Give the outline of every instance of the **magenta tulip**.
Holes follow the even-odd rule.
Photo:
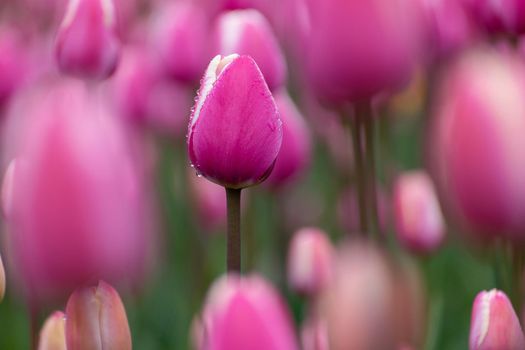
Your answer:
[[[283,124],[283,131],[282,144],[273,171],[265,183],[274,188],[281,187],[293,182],[305,171],[309,164],[311,155],[311,143],[309,131],[304,119],[291,99],[286,92],[281,92],[276,95],[275,99]]]
[[[47,318],[40,332],[38,350],[66,350],[65,323],[66,319],[64,313],[60,311],[56,311],[51,315]]]
[[[92,79],[104,79],[112,75],[117,66],[120,52],[120,41],[117,35],[116,12],[113,0],[70,0],[67,10],[57,35],[55,48],[56,60],[61,71],[67,74]]]
[[[414,2],[401,0],[327,0],[323,1],[309,1],[311,24],[306,58],[309,76],[317,95],[333,102],[352,101],[369,99],[380,92],[396,90],[408,82],[413,67],[419,58],[420,50],[419,46],[420,38],[421,12]]]
[[[3,195],[4,211],[7,215],[9,248],[13,261],[14,275],[22,281],[26,296],[33,302],[65,296],[79,286],[100,278],[123,284],[137,283],[143,277],[150,238],[148,197],[143,177],[143,171],[131,147],[129,135],[115,119],[107,115],[97,100],[88,95],[82,82],[70,80],[52,84],[45,84],[30,98],[21,100],[22,110],[9,116],[7,131],[16,134],[11,138],[18,140],[11,150],[5,149],[7,160],[15,158],[4,182]]]
[[[257,276],[241,277],[233,273],[218,280],[210,289],[202,315],[202,330],[203,334],[201,350],[243,350],[247,349],[258,350],[291,350],[298,349],[290,317],[281,298],[271,285],[262,278]]]
[[[525,99],[525,67],[518,57],[514,57],[511,53],[502,53],[478,50],[465,56],[446,73],[446,78],[441,86],[434,112],[433,141],[430,148],[434,170],[448,210],[453,217],[471,231],[490,236],[496,235],[517,239],[525,239],[525,189],[522,185],[522,179],[525,175]]]
[[[404,246],[413,251],[419,253],[428,253],[436,250],[443,240],[445,233],[445,224],[433,183],[429,176],[424,171],[413,171],[402,174],[396,181],[394,188],[394,219],[396,226],[396,231],[398,239]]]
[[[189,1],[173,3],[166,1],[153,16],[153,49],[158,52],[159,58],[167,73],[172,77],[182,82],[194,84],[197,83],[206,67],[206,64],[213,55],[209,52],[210,32],[207,16],[202,7]]]
[[[490,291],[482,291],[477,295],[473,305],[470,331],[469,346],[470,350],[525,349],[525,339],[517,316],[507,296],[501,291],[494,289]]]
[[[190,122],[188,138],[188,148],[190,160],[196,171],[211,180],[228,188],[239,189],[257,184],[266,179],[271,171],[280,149],[282,137],[282,127],[276,105],[260,71],[254,61],[248,56],[231,55],[226,57],[218,56],[212,60],[203,79]]]
[[[499,1],[483,0],[463,0],[467,8],[480,27],[490,34],[499,34],[504,33],[517,35],[525,33],[525,3],[521,0],[503,0]]]
[[[286,64],[281,50],[270,25],[264,16],[258,11],[252,9],[250,10],[241,10],[226,12],[217,19],[216,33],[218,48],[218,53],[225,55],[233,54],[248,55],[253,58],[261,70],[270,89],[275,90],[284,84],[286,76]]]
[[[68,300],[66,310],[66,341],[68,350],[104,350],[108,349],[123,350],[131,350],[132,348],[130,331],[124,306],[117,291],[107,283],[100,281],[96,287],[85,287],[77,289]]]
[[[320,293],[328,283],[332,275],[332,260],[334,256],[334,249],[326,233],[319,229],[313,228],[303,228],[295,233],[290,244],[288,256],[288,279],[290,287],[296,291],[310,295],[314,295]]]

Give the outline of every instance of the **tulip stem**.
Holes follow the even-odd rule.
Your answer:
[[[39,309],[32,301],[29,306],[29,311],[30,333],[31,349],[35,350],[38,348],[39,336]]]
[[[366,148],[366,154],[365,158],[366,164],[366,175],[368,179],[367,197],[368,203],[370,206],[370,213],[372,217],[371,224],[372,222],[372,231],[379,236],[381,237],[378,213],[376,171],[375,136],[375,121],[370,102],[364,102],[360,108],[358,106],[358,111],[360,110],[363,116]]]
[[[362,128],[362,116],[359,112],[359,108],[356,108],[356,112],[354,116],[354,126],[348,123],[352,136],[353,147],[355,163],[355,170],[356,188],[359,210],[359,218],[361,234],[368,234],[368,228],[366,192],[366,171],[364,159],[362,136],[361,130]]]
[[[226,188],[227,206],[227,271],[241,273],[241,246],[240,223],[240,213],[241,189]]]

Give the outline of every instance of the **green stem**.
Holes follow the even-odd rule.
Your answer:
[[[378,209],[377,196],[376,166],[375,129],[375,121],[370,102],[363,102],[359,109],[363,116],[365,137],[366,151],[365,161],[366,165],[366,176],[368,180],[367,195],[367,201],[370,206],[371,224],[372,222],[371,229],[373,233],[381,237]]]
[[[226,188],[227,206],[227,271],[241,273],[241,246],[240,223],[240,211],[241,189],[236,189]]]

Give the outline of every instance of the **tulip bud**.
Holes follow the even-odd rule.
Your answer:
[[[333,247],[325,232],[315,228],[303,228],[295,233],[290,244],[288,259],[288,276],[289,284],[293,290],[303,293],[311,295],[319,293],[327,284],[331,276],[332,270]]]
[[[484,0],[465,0],[466,7],[479,26],[481,28],[490,34],[499,34],[503,33],[514,34],[523,34],[525,31],[525,3],[521,0],[502,0],[498,1]]]
[[[124,306],[116,290],[107,283],[100,281],[97,287],[86,287],[78,289],[72,294],[67,303],[66,312],[67,319],[66,326],[66,338],[68,350],[101,350],[106,349],[131,350],[132,347],[130,331]]]
[[[265,183],[274,188],[286,185],[296,179],[306,168],[309,164],[311,154],[311,143],[309,131],[303,117],[297,109],[290,97],[286,93],[282,92],[277,95],[275,99],[283,125],[283,135],[282,144],[273,171]]]
[[[159,53],[159,58],[167,73],[173,78],[186,83],[197,83],[206,67],[206,63],[211,57],[208,47],[210,32],[208,23],[208,19],[201,6],[188,1],[184,2],[172,3],[167,1],[154,16],[153,27],[154,25],[153,41],[154,49]]]
[[[254,61],[248,56],[231,55],[226,57],[216,56],[210,63],[203,79],[189,125],[188,146],[190,161],[198,173],[223,186],[238,189],[258,184],[267,178],[272,169],[281,145],[282,135],[282,127],[276,105],[260,71]]]
[[[133,140],[116,118],[112,118],[88,93],[82,81],[66,80],[51,84],[46,84],[28,100],[20,96],[24,110],[8,116],[8,130],[14,133],[11,138],[17,139],[14,149],[4,154],[6,159],[15,159],[14,175],[7,178],[3,193],[4,212],[7,212],[8,244],[16,272],[12,274],[21,280],[27,298],[36,303],[66,296],[79,286],[91,282],[95,277],[126,284],[135,284],[144,276],[150,239],[148,193],[143,177],[144,170],[131,145]]]
[[[58,66],[63,73],[93,79],[105,79],[112,75],[118,64],[120,49],[120,42],[117,36],[116,13],[113,0],[70,0],[56,40],[55,52]]]
[[[202,316],[203,337],[201,350],[242,350],[246,349],[261,350],[265,349],[282,350],[291,350],[298,349],[290,317],[281,298],[271,285],[262,278],[257,276],[241,277],[233,274],[223,277],[215,282],[208,294]]]
[[[394,216],[397,236],[401,243],[414,252],[427,253],[434,251],[442,242],[445,234],[445,225],[433,183],[429,176],[424,171],[413,171],[401,175],[396,181],[394,189]]]
[[[223,55],[227,55],[236,53],[242,55],[249,55],[254,59],[264,76],[270,90],[274,90],[282,86],[285,80],[286,72],[286,66],[284,58],[276,38],[269,23],[263,15],[256,10],[251,9],[249,10],[240,10],[227,12],[223,14],[218,18],[217,23],[216,33],[218,44],[218,52]]]
[[[60,311],[57,311],[48,317],[43,326],[40,333],[39,340],[38,350],[66,350],[65,323],[66,319],[64,313]]]
[[[400,88],[409,81],[410,74],[419,58],[420,50],[420,29],[421,21],[420,10],[413,1],[395,0],[325,0],[323,1],[309,1],[310,8],[311,26],[306,54],[308,75],[318,96],[335,103],[368,99],[382,92],[391,92]]]
[[[478,294],[474,301],[472,312],[469,345],[470,350],[517,349],[525,349],[525,339],[517,316],[507,296],[501,291],[494,289],[490,291],[483,291]]]
[[[512,54],[478,50],[465,56],[445,73],[445,78],[439,90],[438,98],[434,110],[433,138],[430,151],[438,185],[451,215],[469,230],[487,236],[502,236],[515,239],[523,239],[525,230],[525,189],[522,185],[522,180],[525,175],[525,145],[523,135],[525,131],[525,68],[522,61]]]

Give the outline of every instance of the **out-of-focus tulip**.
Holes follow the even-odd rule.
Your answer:
[[[520,34],[525,33],[525,3],[521,0],[503,0],[499,1],[483,0],[464,0],[466,7],[479,25],[479,26],[490,34],[506,33],[513,34]]]
[[[281,50],[270,25],[264,16],[256,10],[251,9],[249,10],[240,10],[227,12],[221,15],[217,20],[216,35],[218,43],[218,53],[225,55],[233,54],[248,55],[254,59],[264,76],[270,90],[275,90],[283,85],[286,77],[286,64]]]
[[[199,217],[198,223],[202,225],[209,231],[225,225],[226,223],[226,214],[227,216],[224,188],[202,177],[196,176],[192,170],[189,175],[189,184],[197,214]]]
[[[18,35],[13,28],[5,27],[0,27],[0,110],[6,104],[9,98],[20,86],[27,74],[27,58]]]
[[[140,125],[147,126],[156,132],[179,138],[183,137],[187,131],[187,121],[192,102],[190,90],[179,83],[165,78],[160,70],[152,61],[145,48],[136,48],[123,51],[122,60],[113,80],[113,90],[117,110],[124,118]]]
[[[338,202],[337,215],[340,226],[346,231],[352,233],[359,232],[359,209],[357,196],[353,188],[349,188],[342,192]],[[391,208],[387,194],[378,184],[377,189],[377,196],[379,228],[381,232],[386,232],[389,226],[391,219]]]
[[[319,229],[315,228],[303,228],[295,233],[290,244],[288,256],[288,277],[289,283],[292,289],[299,292],[311,295],[318,294],[328,283],[331,277],[332,271],[332,260],[334,256],[334,249],[326,233]]]
[[[68,350],[101,350],[108,349],[131,350],[132,346],[130,330],[124,306],[117,291],[107,283],[100,281],[97,287],[83,287],[78,289],[72,294],[67,303],[66,312],[66,338]]]
[[[198,82],[212,54],[209,52],[210,32],[207,16],[202,7],[189,1],[173,3],[166,1],[153,18],[154,23],[153,42],[153,49],[158,51],[160,61],[170,76],[180,81],[193,84]]]
[[[6,280],[5,271],[2,259],[0,258],[0,302],[2,301],[5,295],[6,285]]]
[[[242,277],[231,274],[216,281],[210,290],[204,308],[202,316],[203,338],[201,350],[242,350],[246,349],[261,350],[271,349],[278,350],[291,350],[298,349],[290,317],[283,302],[275,289],[261,277],[257,276]]]
[[[274,188],[281,187],[297,179],[309,164],[311,153],[311,143],[309,131],[304,119],[291,99],[286,92],[281,92],[276,95],[275,99],[283,125],[283,131],[282,144],[273,171],[265,183]]]
[[[43,326],[40,333],[39,340],[38,350],[66,350],[65,322],[66,320],[65,315],[62,311],[57,311],[48,317]]]
[[[398,177],[394,186],[394,218],[397,236],[401,243],[410,250],[420,253],[428,253],[434,251],[442,243],[445,233],[445,224],[433,183],[428,174],[422,171],[414,171],[405,173]]]
[[[525,339],[517,316],[507,296],[501,291],[494,289],[493,290],[480,292],[475,299],[472,311],[469,345],[469,350],[519,349],[525,349]]]
[[[364,243],[350,243],[343,246],[336,260],[333,277],[330,284],[325,288],[319,303],[319,317],[325,320],[328,332],[329,348],[333,350],[360,349],[393,349],[397,344],[394,308],[395,297],[391,272],[388,262],[381,252],[372,246]]]
[[[434,111],[433,139],[429,151],[434,168],[447,210],[461,223],[471,230],[486,236],[497,235],[516,239],[525,238],[525,187],[521,185],[525,173],[525,99],[525,67],[520,59],[509,53],[478,50],[468,54],[456,63],[446,74],[446,78],[440,88]]]
[[[59,69],[64,73],[91,79],[104,79],[112,75],[116,68],[119,60],[121,43],[117,35],[116,12],[113,0],[70,0],[56,40],[55,53]]]
[[[248,56],[231,55],[226,57],[216,56],[210,63],[203,79],[189,124],[188,147],[190,161],[198,173],[215,182],[229,188],[241,188],[255,185],[266,179],[271,171],[281,146],[282,136],[282,124],[273,98],[256,63]]]
[[[302,350],[330,350],[328,342],[326,325],[323,321],[318,318],[310,316],[305,322],[302,327],[301,334]]]
[[[3,206],[7,204],[8,244],[13,260],[14,275],[21,280],[26,296],[34,302],[57,297],[65,297],[78,287],[99,278],[125,284],[137,283],[144,275],[150,240],[149,204],[143,171],[131,145],[131,139],[116,119],[108,116],[94,98],[88,95],[83,82],[66,80],[53,84],[44,84],[41,91],[26,101],[21,95],[21,103],[26,108],[8,116],[8,123],[18,125],[7,127],[6,131],[16,133],[16,147],[5,157],[15,162],[3,190]]]
[[[395,0],[327,0],[323,1],[308,1],[311,19],[311,27],[306,58],[309,75],[317,95],[333,102],[353,101],[368,99],[383,91],[390,92],[401,87],[408,81],[415,62],[420,58],[421,10],[413,1]]]

